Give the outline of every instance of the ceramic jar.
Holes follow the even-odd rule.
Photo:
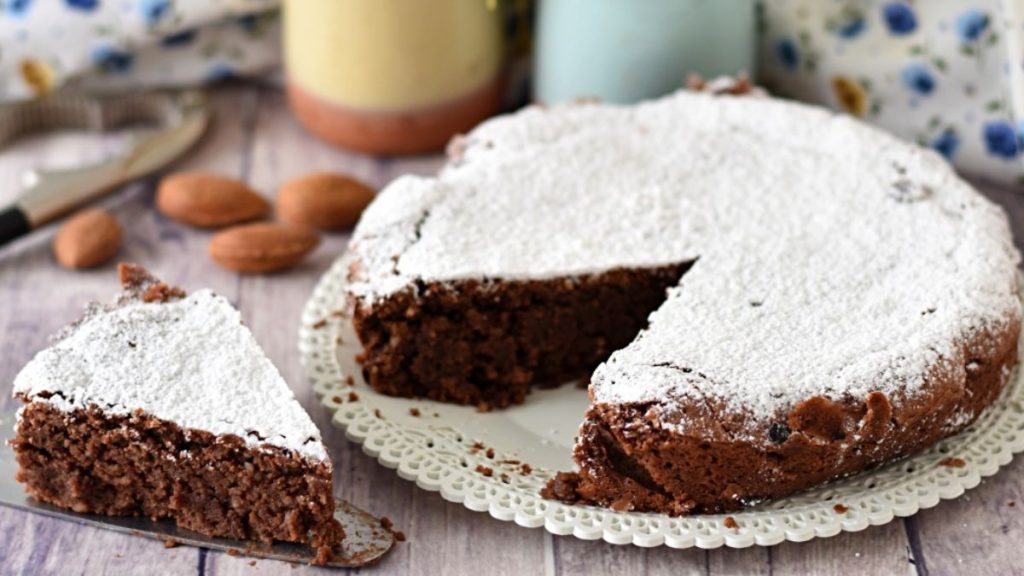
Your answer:
[[[608,102],[626,103],[659,96],[683,86],[688,75],[694,73],[707,77],[741,72],[754,73],[756,33],[755,26],[756,2],[752,0],[539,0],[537,23],[534,87],[534,99],[542,103],[553,103],[583,97],[595,97]]]
[[[332,143],[355,150],[381,154],[419,153],[441,149],[452,135],[467,130],[500,109],[504,47],[501,11],[497,1],[463,0],[286,0],[284,4],[284,48],[289,101],[298,118],[311,132]]]

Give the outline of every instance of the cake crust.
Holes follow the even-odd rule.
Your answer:
[[[998,334],[986,334],[964,346],[969,367],[961,378],[936,369],[929,393],[894,401],[882,392],[871,392],[864,401],[835,402],[823,397],[806,399],[754,437],[729,434],[727,413],[712,405],[676,407],[702,423],[691,427],[692,433],[681,434],[652,417],[650,404],[595,404],[589,409],[582,424],[573,456],[580,470],[558,473],[542,491],[542,496],[571,503],[594,504],[622,511],[660,511],[675,515],[729,512],[754,503],[784,496],[908,456],[966,428],[997,399],[1017,363],[1020,321]]]

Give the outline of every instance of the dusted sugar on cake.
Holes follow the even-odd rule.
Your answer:
[[[493,406],[522,401],[530,385],[551,379],[590,378],[591,408],[585,417],[574,454],[580,471],[558,477],[546,495],[628,509],[682,513],[733,509],[749,502],[780,496],[914,452],[964,428],[997,397],[1015,364],[1021,315],[1015,250],[1004,213],[957,176],[941,156],[843,116],[801,104],[770,99],[682,92],[635,106],[584,104],[529,109],[487,122],[453,146],[452,159],[436,178],[405,177],[388,186],[364,214],[348,251],[350,297],[368,383],[384,392]],[[560,343],[575,360],[548,371]]]
[[[344,535],[333,515],[332,468],[318,430],[228,300],[206,289],[190,295],[157,281],[139,267],[121,266],[124,291],[110,306],[91,305],[83,319],[66,329],[52,346],[38,353],[15,378],[14,395],[24,401],[12,442],[20,467],[18,478],[35,499],[76,511],[173,519],[181,527],[208,535],[239,539],[308,543],[318,549],[318,561],[325,562]]]

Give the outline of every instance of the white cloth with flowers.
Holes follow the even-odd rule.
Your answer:
[[[819,103],[847,112],[942,153],[965,174],[1024,187],[1024,0],[952,0],[911,2],[902,0],[770,0],[763,3],[764,15],[760,54],[761,80],[773,93]]]
[[[232,76],[262,73],[276,68],[280,61],[278,2],[274,0],[0,0],[0,101],[25,99],[48,93],[64,85],[94,91],[114,90],[129,87],[157,87],[199,84]]]
[[[1024,0],[764,0],[761,32],[760,81],[776,94],[824,104],[845,111],[940,152],[967,174],[1024,187]],[[0,102],[43,95],[65,85],[92,91],[199,84],[236,75],[252,75],[274,70],[281,64],[278,0],[0,0]]]

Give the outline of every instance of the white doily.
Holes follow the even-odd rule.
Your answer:
[[[334,413],[333,423],[346,430],[346,437],[363,445],[363,450],[423,489],[439,491],[445,499],[526,527],[542,527],[555,534],[649,547],[663,545],[675,548],[766,545],[832,536],[842,531],[857,531],[934,506],[942,499],[956,498],[1011,461],[1013,454],[1024,450],[1024,386],[1016,372],[999,400],[967,430],[911,457],[885,467],[731,514],[676,517],[653,513],[623,512],[545,500],[537,494],[557,470],[571,470],[570,445],[587,404],[586,393],[571,385],[532,392],[523,406],[482,414],[473,408],[384,396],[367,387],[353,358],[361,350],[348,317],[343,314],[346,265],[339,259],[321,279],[304,309],[298,342],[305,370],[324,406]],[[726,517],[734,519],[735,527],[724,526]]]

